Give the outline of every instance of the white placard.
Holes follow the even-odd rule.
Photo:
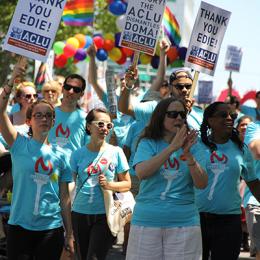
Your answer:
[[[207,74],[213,76],[215,71],[220,49],[224,35],[230,19],[231,12],[217,7],[212,5],[205,2],[201,2],[201,4],[197,16],[193,29],[185,61],[185,66],[189,67],[193,69]]]
[[[139,51],[146,53],[150,55],[154,55],[156,48],[157,41],[160,34],[160,27],[162,22],[164,10],[165,8],[166,0],[155,0],[157,1],[145,0],[139,1],[133,0],[129,0],[127,9],[126,14],[126,18],[124,26],[124,29],[121,34],[120,41],[120,46],[129,48],[134,50]]]
[[[225,69],[229,71],[234,71],[239,72],[242,58],[242,49],[238,47],[229,45],[227,49],[225,60]]]
[[[41,0],[35,1],[19,0],[6,36],[3,48],[6,50],[19,54],[23,56],[45,62],[47,59],[60,22],[61,17],[66,1],[67,0]]]

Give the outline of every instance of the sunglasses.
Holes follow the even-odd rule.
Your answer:
[[[188,116],[187,115],[185,111],[167,111],[166,114],[168,118],[172,118],[176,119],[178,116],[179,114],[183,120],[184,119]]]
[[[37,112],[33,115],[32,116],[36,119],[43,119],[45,117],[47,119],[52,119],[53,117],[53,113],[52,112],[48,112],[44,114],[45,113]]]
[[[33,99],[31,98],[37,99],[38,98],[38,94],[27,94],[23,96],[25,99]]]
[[[183,90],[185,88],[188,90],[190,90],[192,86],[192,84],[175,84],[173,85],[176,89],[181,90]]]
[[[100,128],[104,128],[105,124],[107,126],[105,127],[109,130],[113,128],[114,124],[111,122],[97,121],[92,121],[93,125],[94,124]]]
[[[45,93],[50,93],[48,92],[56,93],[56,90],[50,89],[48,90],[44,90]]]
[[[233,121],[234,120],[237,118],[238,114],[233,112],[221,111],[217,112],[214,116],[213,114],[213,117],[216,117],[227,118],[229,115]]]
[[[82,92],[82,88],[69,85],[70,84],[64,84],[63,87],[66,91],[70,91],[72,88],[74,93],[78,93]]]

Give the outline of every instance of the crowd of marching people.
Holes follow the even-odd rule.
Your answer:
[[[256,108],[241,106],[237,97],[230,96],[223,102],[213,102],[204,109],[195,104],[190,94],[193,82],[192,72],[183,68],[177,69],[166,80],[166,54],[169,47],[163,40],[160,45],[160,61],[156,77],[142,99],[133,101],[132,94],[138,84],[138,67],[130,66],[120,81],[121,94],[117,97],[118,109],[116,116],[109,113],[108,95],[107,88],[98,81],[95,58],[96,50],[94,46],[87,48],[90,59],[88,81],[78,74],[68,75],[62,82],[56,81],[47,82],[39,94],[32,82],[24,81],[14,87],[16,78],[26,77],[24,68],[18,61],[10,78],[1,88],[0,101],[0,145],[1,171],[5,172],[0,179],[2,197],[9,189],[13,192],[6,236],[8,259],[42,259],[59,260],[63,251],[68,258],[87,260],[104,260],[115,240],[108,226],[103,190],[117,192],[132,191],[136,201],[130,224],[126,224],[124,247],[127,260],[209,260],[237,260],[242,246],[248,251],[248,232],[251,240],[250,253],[260,259],[260,91],[256,91]],[[78,106],[88,83],[92,85],[98,97],[103,103],[104,107],[95,107],[86,113]],[[11,155],[9,168],[5,159],[7,154]],[[15,104],[10,103],[10,94],[15,96]],[[12,181],[6,182],[7,176],[12,176]],[[240,219],[243,211],[244,219]]]

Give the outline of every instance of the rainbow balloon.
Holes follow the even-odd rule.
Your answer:
[[[72,26],[91,26],[93,25],[94,15],[94,0],[68,0],[65,6],[63,13],[62,18],[65,24],[65,25]]]
[[[180,40],[181,42],[181,37],[179,25],[176,18],[175,17],[167,6],[166,7],[164,12],[162,24],[165,35],[166,34],[170,41],[172,45],[177,46],[179,46]]]

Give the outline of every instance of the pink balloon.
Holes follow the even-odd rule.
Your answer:
[[[65,53],[62,53],[66,56],[65,57],[69,58],[74,56],[77,51],[77,50],[73,45],[67,44],[66,44],[63,51]]]

